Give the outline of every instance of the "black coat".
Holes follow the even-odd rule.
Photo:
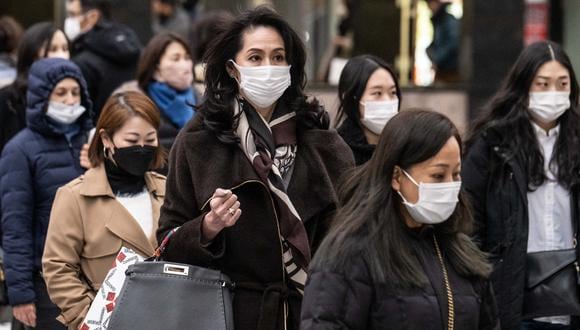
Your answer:
[[[351,149],[355,158],[356,165],[361,165],[367,162],[371,158],[376,146],[368,143],[363,131],[359,124],[352,120],[347,117],[337,130],[339,134],[348,145]]]
[[[462,177],[463,187],[471,198],[476,226],[475,238],[482,249],[490,254],[490,261],[495,265],[491,278],[496,293],[502,329],[519,329],[522,315],[524,294],[528,232],[527,177],[521,165],[516,160],[510,148],[503,144],[504,139],[502,134],[492,129],[488,129],[475,138],[465,157],[462,167]],[[573,200],[578,200],[578,193],[575,189],[571,194]]]
[[[163,256],[166,260],[219,269],[237,283],[234,299],[234,320],[236,329],[282,329],[284,302],[289,306],[288,329],[298,329],[301,300],[299,293],[284,282],[284,271],[274,204],[269,190],[259,178],[248,159],[238,145],[228,145],[219,141],[214,133],[204,129],[199,114],[182,129],[171,150],[165,200],[161,210],[157,238],[161,242],[168,231],[176,227],[182,226],[171,238]],[[326,233],[330,218],[337,205],[336,186],[346,171],[354,166],[352,156],[346,145],[334,131],[311,128],[298,136],[298,151],[287,192],[304,223],[313,253]],[[209,247],[201,244],[201,222],[209,208],[209,201],[216,188],[231,189],[238,197],[242,214],[236,224],[221,231]]]
[[[356,330],[379,329],[407,329],[411,330],[438,329],[447,329],[448,310],[447,295],[443,275],[433,242],[433,230],[429,227],[424,227],[412,240],[419,261],[429,281],[428,285],[424,288],[394,290],[383,283],[374,282],[370,274],[368,263],[362,252],[347,268],[340,271],[325,269],[311,269],[302,306],[301,329],[345,329]],[[446,262],[450,284],[454,293],[455,329],[499,329],[495,300],[488,280],[462,277]]]
[[[142,46],[134,31],[129,28],[119,24],[108,22],[99,22],[96,26],[73,41],[72,48],[72,59],[80,68],[87,83],[95,115],[94,120],[96,122],[104,104],[113,91],[123,83],[134,78],[137,64]]]

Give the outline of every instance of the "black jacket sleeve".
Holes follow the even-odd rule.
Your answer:
[[[474,212],[475,228],[475,235],[474,239],[480,247],[486,247],[486,224],[487,192],[490,176],[489,166],[490,158],[490,148],[482,137],[478,137],[464,158],[462,166],[462,182],[464,190],[467,194]]]
[[[482,285],[481,292],[480,292],[482,301],[480,306],[480,321],[478,329],[481,330],[500,330],[500,325],[498,311],[494,292],[490,281],[485,281]]]
[[[368,322],[374,291],[366,264],[360,259],[349,268],[343,271],[311,270],[305,290],[302,308],[300,329],[306,330],[311,329],[369,329]]]

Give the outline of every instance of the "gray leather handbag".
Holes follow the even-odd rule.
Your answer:
[[[234,330],[232,301],[234,285],[226,275],[216,270],[184,264],[162,261],[146,261],[134,264],[127,269],[125,282],[118,297],[108,326],[108,330],[157,329]]]

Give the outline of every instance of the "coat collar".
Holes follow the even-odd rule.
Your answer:
[[[302,220],[305,221],[329,208],[329,206],[336,204],[337,198],[332,180],[329,176],[324,161],[324,156],[320,154],[317,145],[322,141],[328,141],[328,131],[314,130],[307,130],[298,141],[297,152],[293,170],[287,190],[288,195]],[[228,161],[228,173],[217,173],[215,169],[207,173],[213,173],[210,179],[213,185],[198,185],[201,196],[205,196],[205,203],[200,205],[201,211],[206,210],[209,200],[217,187],[234,190],[245,184],[259,184],[268,189],[266,185],[262,182],[242,150],[238,145],[232,145],[227,148],[235,148],[233,155]],[[332,143],[324,143],[324,145],[332,145]],[[205,166],[215,166],[207,163]]]
[[[128,211],[116,200],[104,211],[103,218],[106,228],[114,234],[134,247],[143,255],[152,256],[157,245],[155,234],[157,229],[160,210],[165,192],[165,180],[163,176],[149,171],[145,176],[146,185],[151,197],[153,222],[153,230],[149,237],[143,234],[141,227]],[[108,182],[104,166],[98,166],[87,171],[82,179],[82,183],[80,194],[89,197],[106,197],[113,198],[115,197]]]
[[[519,190],[519,194],[525,205],[527,205],[527,179],[525,173],[511,150],[503,144],[503,138],[502,133],[492,127],[483,132],[483,137],[496,155],[503,161],[508,164],[511,169],[513,177]]]
[[[94,168],[89,169],[83,176],[83,181],[80,193],[81,195],[93,197],[100,196],[108,196],[114,198],[115,196],[111,188],[106,175],[105,168],[102,164]],[[163,197],[165,196],[165,181],[164,176],[153,172],[145,172],[145,180],[148,191],[154,196]]]

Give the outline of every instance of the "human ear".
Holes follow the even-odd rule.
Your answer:
[[[239,75],[237,71],[232,62],[233,61],[227,61],[226,64],[226,70],[229,76],[234,79],[238,81],[239,81]]]
[[[101,128],[99,131],[99,137],[100,137],[103,144],[104,148],[111,150],[115,149],[114,148],[114,144],[110,137],[109,136],[105,131],[105,130]]]
[[[401,177],[401,171],[400,167],[396,166],[394,167],[391,183],[391,187],[396,191],[399,191],[401,186],[401,181],[400,183]]]

